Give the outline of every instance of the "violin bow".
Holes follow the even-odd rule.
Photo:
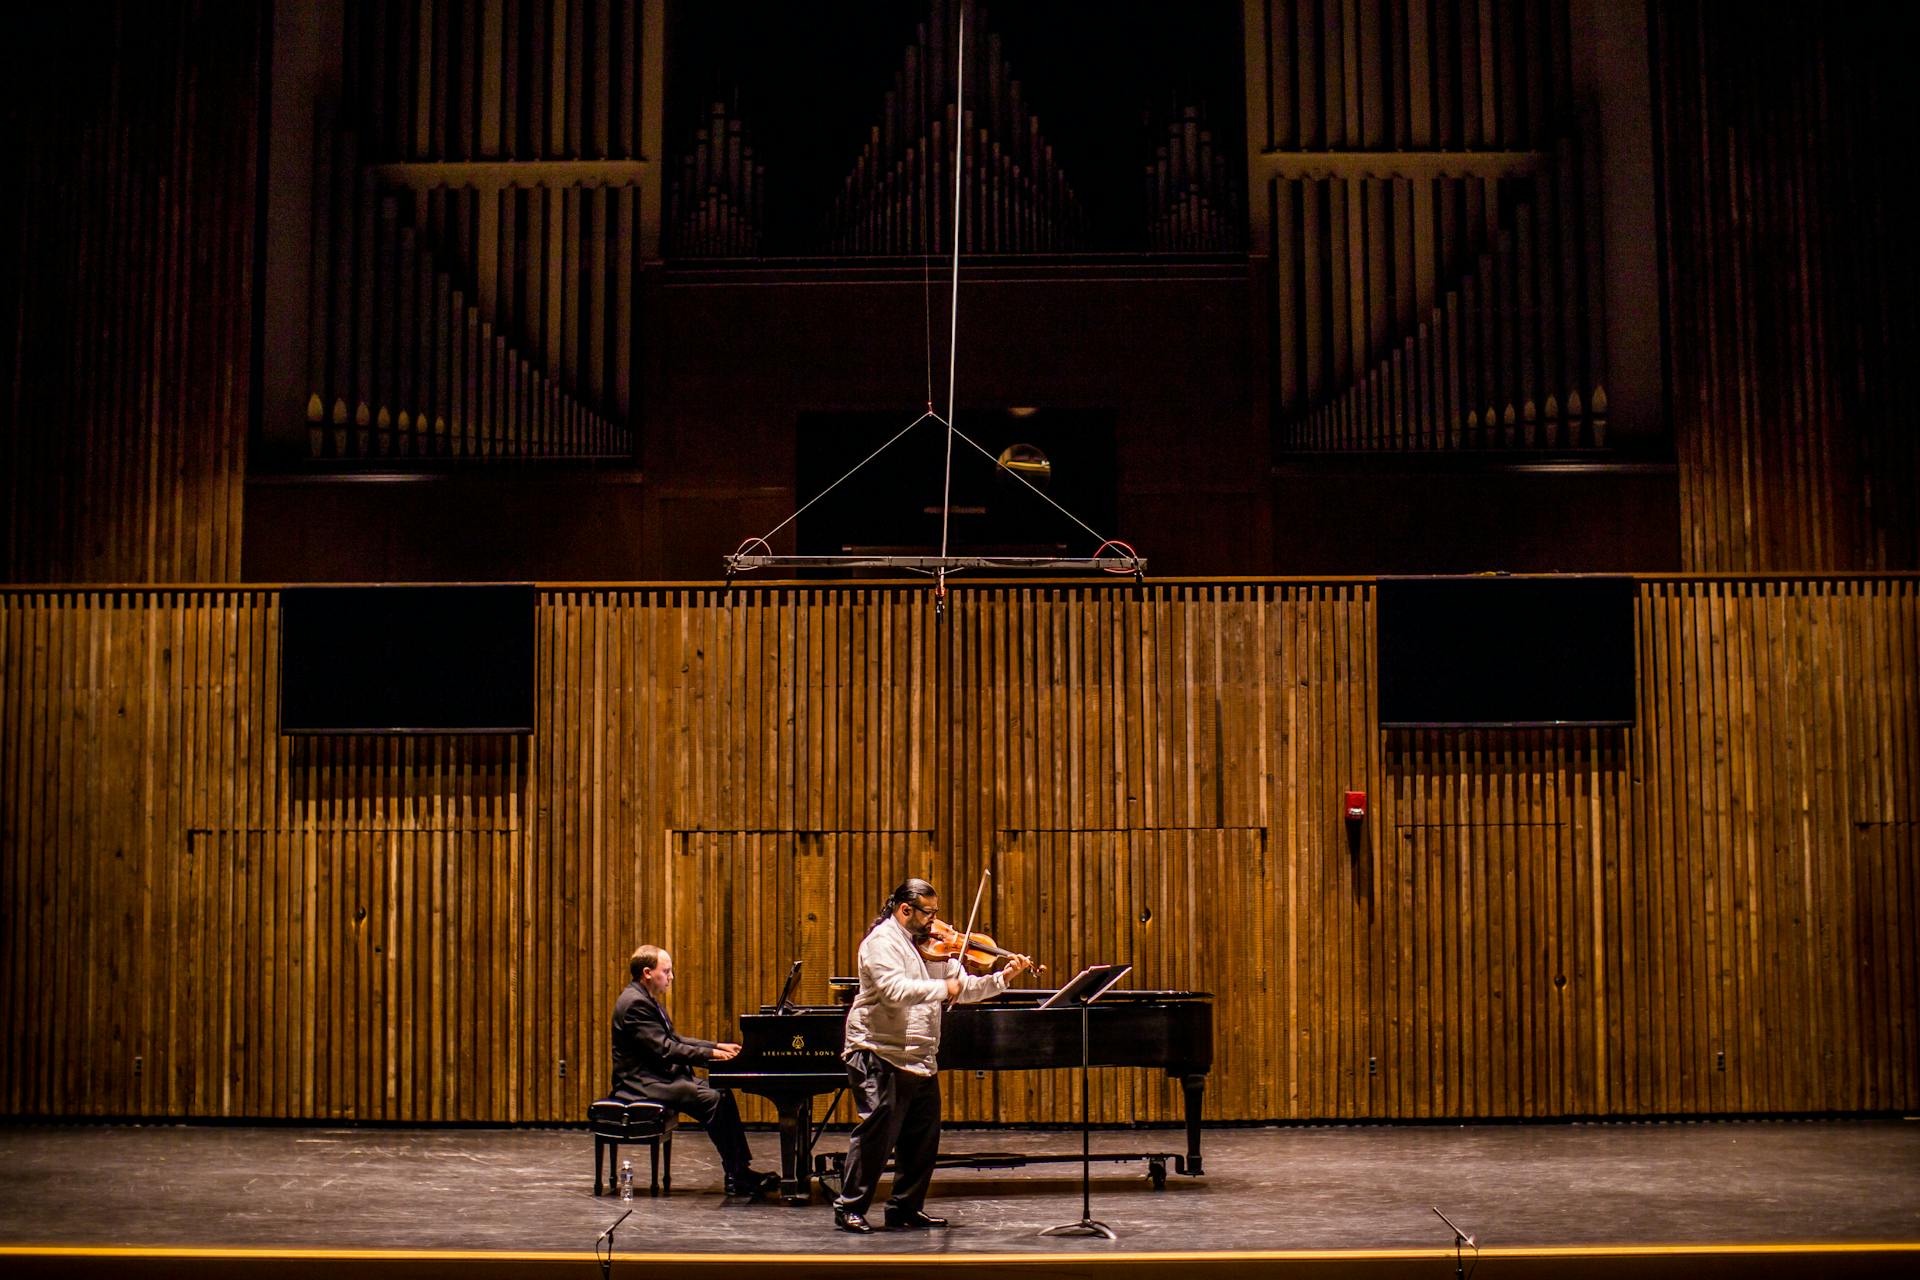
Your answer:
[[[963,936],[959,954],[959,958],[962,975],[966,974],[966,953],[970,946],[973,929],[977,921],[977,916],[988,880],[992,874],[990,868],[983,867],[983,872],[969,916],[966,930]]]

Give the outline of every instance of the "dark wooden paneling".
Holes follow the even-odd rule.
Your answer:
[[[666,356],[656,405],[667,405],[648,435],[644,478],[605,467],[497,477],[440,474],[345,487],[334,477],[278,476],[256,480],[248,530],[245,574],[270,580],[522,576],[538,579],[715,579],[740,541],[773,528],[815,493],[796,490],[798,429],[802,414],[893,410],[910,423],[928,399],[927,328],[918,270],[859,281],[824,281],[790,270],[743,281],[734,273],[677,276],[657,305],[672,321],[658,341]],[[958,426],[976,431],[975,408],[996,413],[1010,404],[1097,411],[1113,415],[1119,490],[1117,526],[1101,534],[1139,541],[1136,530],[1156,530],[1144,549],[1160,572],[1177,573],[1224,565],[1251,572],[1270,568],[1265,433],[1252,428],[1245,408],[1248,284],[1244,269],[1160,270],[1147,279],[969,275],[963,286]],[[606,522],[637,496],[646,507],[644,540]],[[947,328],[936,318],[932,338],[944,398]],[[928,501],[938,503],[941,476],[926,475]],[[859,501],[863,476],[841,491]],[[1196,516],[1194,494],[1207,494],[1204,517]],[[489,575],[476,540],[499,567]]]
[[[1306,458],[1276,470],[1273,486],[1276,562],[1291,571],[1334,574],[1517,572],[1671,572],[1680,568],[1675,471],[1670,465],[1599,465],[1536,469],[1521,465],[1490,465],[1482,460],[1347,457]]]
[[[677,952],[676,1017],[691,1030],[718,1033],[769,996],[794,955],[809,960],[803,998],[821,999],[887,890],[909,870],[927,874],[958,904],[992,865],[991,928],[1061,971],[1119,955],[1138,965],[1138,983],[1214,990],[1218,1032],[1210,1112],[1228,1118],[1630,1115],[1911,1108],[1920,1104],[1915,797],[1920,787],[1920,584],[1909,578],[1763,581],[1646,580],[1639,591],[1639,723],[1614,731],[1381,732],[1373,711],[1373,588],[1365,582],[963,588],[940,619],[921,588],[547,589],[541,597],[538,728],[530,739],[286,739],[276,732],[277,600],[272,590],[15,590],[0,595],[0,1022],[0,1112],[549,1122],[577,1118],[604,1083],[607,1011],[635,943],[656,939]],[[1065,1075],[951,1080],[953,1116],[1063,1122],[1074,1113]],[[1179,1113],[1166,1081],[1103,1079],[1098,1119],[1166,1119]],[[1338,811],[1344,789],[1368,791],[1372,816],[1351,834]]]
[[[535,581],[560,568],[602,581],[638,578],[657,557],[656,540],[645,527],[648,499],[659,500],[631,469],[563,466],[546,472],[508,474],[495,467],[390,475],[257,476],[247,482],[249,520],[242,571],[247,581]],[[711,575],[720,563],[717,551],[700,569]]]
[[[1651,5],[1671,416],[1681,466],[1685,563],[1702,572],[1912,568],[1920,564],[1920,459],[1902,388],[1915,338],[1912,301],[1920,279],[1914,240],[1897,193],[1910,145],[1906,124],[1920,109],[1892,12],[1810,4],[1775,6],[1759,21],[1750,7],[1720,0]]]
[[[90,5],[91,19],[47,6],[11,6],[0,33],[7,50],[4,98],[8,136],[18,145],[5,198],[0,303],[8,371],[0,411],[0,578],[11,581],[216,581],[234,578],[239,566],[242,482],[251,386],[251,289],[262,6],[202,0],[184,5]]]

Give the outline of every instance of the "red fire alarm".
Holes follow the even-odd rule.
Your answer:
[[[1367,799],[1365,791],[1355,791],[1349,790],[1344,793],[1344,810],[1346,819],[1350,821],[1359,821],[1365,819]]]

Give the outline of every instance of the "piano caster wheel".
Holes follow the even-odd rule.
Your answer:
[[[1149,1174],[1154,1190],[1160,1191],[1165,1189],[1167,1178],[1166,1161],[1159,1159],[1149,1160]]]

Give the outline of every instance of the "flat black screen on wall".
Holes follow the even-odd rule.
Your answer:
[[[1627,577],[1576,577],[1568,578],[1416,578],[1379,580],[1377,597],[1379,710],[1382,727],[1625,725],[1635,720],[1634,583]]]
[[[536,590],[529,584],[500,585],[288,587],[281,596],[281,729],[286,733],[529,733],[533,730]]]

